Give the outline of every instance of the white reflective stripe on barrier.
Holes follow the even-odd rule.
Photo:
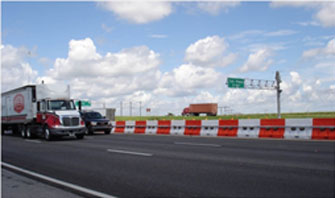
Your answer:
[[[256,138],[258,138],[260,129],[260,120],[258,119],[243,119],[239,120],[239,127],[237,135],[239,137]]]
[[[112,129],[111,133],[114,133],[116,126],[116,122],[114,121],[110,122],[112,123]]]
[[[156,120],[149,120],[151,121],[147,121],[146,129],[145,130],[145,134],[155,134],[157,133],[158,125],[158,121]]]
[[[171,120],[171,125],[170,134],[173,135],[184,135],[185,127],[186,123],[185,120]]]
[[[125,132],[123,133],[127,133],[130,134],[134,133],[135,129],[135,121],[126,121],[125,124]]]
[[[284,138],[287,139],[311,139],[312,135],[313,125],[313,119],[286,119],[285,122],[285,129]]]
[[[202,120],[202,126],[201,124],[202,128],[201,126],[200,136],[217,136],[218,132],[219,121],[217,120]]]

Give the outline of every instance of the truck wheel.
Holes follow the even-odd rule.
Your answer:
[[[89,128],[87,126],[85,129],[85,135],[91,135],[93,133],[91,133]]]
[[[85,134],[80,134],[76,135],[77,139],[83,139],[84,135]]]
[[[44,130],[44,136],[45,140],[49,141],[52,140],[52,134],[51,136],[50,131],[47,125]]]
[[[106,134],[110,134],[111,132],[111,130],[105,130],[104,133]]]
[[[33,134],[31,132],[31,128],[32,127],[28,126],[26,128],[26,136],[28,139],[32,139],[33,138]]]
[[[27,137],[26,132],[26,127],[25,126],[21,126],[20,129],[21,133],[21,137],[24,138],[26,138]]]

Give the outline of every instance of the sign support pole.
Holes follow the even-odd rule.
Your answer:
[[[280,88],[280,86],[281,80],[279,71],[276,71],[276,75],[275,77],[277,84],[276,88],[277,92],[277,118],[281,118],[280,103],[280,94],[282,91]]]

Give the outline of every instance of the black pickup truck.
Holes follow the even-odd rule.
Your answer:
[[[105,134],[110,134],[112,127],[113,127],[111,121],[102,116],[99,112],[91,111],[83,111],[85,112],[80,112],[81,116],[85,123],[86,129],[87,127],[86,134],[92,135],[95,131],[104,131]]]

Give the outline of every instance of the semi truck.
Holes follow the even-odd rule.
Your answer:
[[[191,115],[198,116],[203,113],[204,114],[205,114],[208,116],[216,116],[217,114],[218,104],[216,103],[203,103],[201,104],[190,104],[189,107],[184,108],[182,114],[182,116],[186,116]]]
[[[70,97],[70,86],[52,85],[41,83],[43,84],[32,85],[28,85],[21,87],[2,93],[1,97],[2,101],[2,112],[1,116],[2,124],[2,135],[6,130],[10,130],[14,133],[18,133],[24,138],[42,137],[48,140],[50,140],[57,136],[71,136],[79,139],[83,139],[86,130],[85,125],[79,113],[76,109],[74,102]]]

